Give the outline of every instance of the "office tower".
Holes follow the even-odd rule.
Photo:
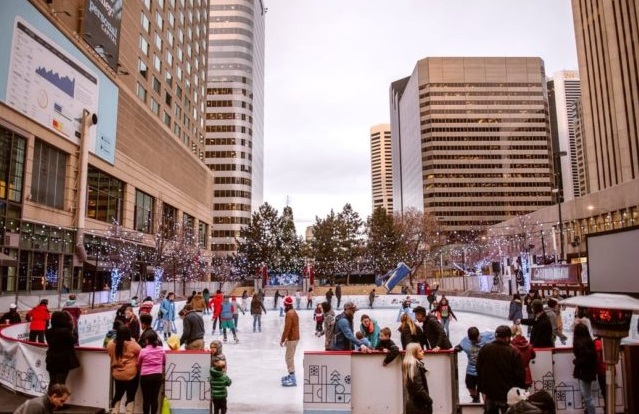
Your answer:
[[[576,99],[569,108],[568,113],[569,123],[571,123],[574,135],[575,153],[575,161],[571,166],[573,169],[573,190],[576,198],[587,194],[587,176],[585,152],[584,146],[583,119],[583,114],[581,102],[581,99]]]
[[[129,289],[129,275],[134,282],[154,279],[156,270],[186,274],[181,265],[169,271],[158,256],[158,240],[173,240],[181,233],[190,257],[203,258],[206,254],[213,201],[213,175],[203,161],[203,138],[206,64],[207,2],[203,0],[188,1],[90,2],[83,0],[55,1],[6,0],[0,3],[0,24],[10,35],[0,37],[0,50],[9,63],[0,67],[0,147],[4,156],[0,161],[0,216],[4,254],[9,258],[0,262],[0,291],[78,291],[101,290],[104,285]],[[125,277],[119,282],[111,277],[120,271]]]
[[[635,0],[572,0],[572,5],[582,92],[583,126],[587,164],[588,192],[594,192],[639,178],[639,90],[638,75],[639,47],[639,6]]]
[[[371,164],[372,192],[373,210],[379,207],[383,207],[387,213],[392,214],[393,210],[392,169],[391,135],[390,124],[379,124],[370,128]]]
[[[262,0],[210,0],[209,24],[206,135],[206,163],[214,171],[215,179],[213,222],[215,227],[212,233],[212,251],[219,256],[225,256],[236,251],[235,239],[239,236],[241,228],[249,224],[252,213],[263,203],[263,164],[264,142],[263,122],[264,112],[264,72],[265,6]]]
[[[550,135],[547,105],[547,94],[543,60],[534,57],[500,58],[431,57],[418,61],[411,76],[392,83],[390,88],[391,132],[393,151],[393,181],[395,210],[412,207],[436,216],[447,233],[453,237],[476,232],[488,226],[551,204],[552,183],[550,157]]]
[[[579,71],[568,71],[564,70],[555,73],[547,83],[549,110],[554,161],[554,171],[558,174],[556,182],[561,188],[562,200],[566,201],[580,196],[577,169],[577,145],[574,128],[574,117],[570,116],[571,108],[580,96]]]

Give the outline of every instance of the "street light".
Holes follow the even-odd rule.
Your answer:
[[[563,181],[561,163],[561,157],[567,155],[567,151],[559,151],[558,153],[554,154],[553,158],[555,162],[554,165],[556,169],[555,180],[555,186],[556,188],[551,191],[557,194],[558,216],[559,222],[560,244],[560,263],[565,263],[564,250],[564,243],[563,220],[562,216],[563,188]]]

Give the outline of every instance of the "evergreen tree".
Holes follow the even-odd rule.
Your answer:
[[[363,228],[363,222],[358,213],[353,210],[351,205],[347,203],[338,215],[337,226],[337,232],[339,244],[337,263],[337,269],[340,274],[346,275],[346,284],[349,284],[351,275],[356,272],[363,255],[363,247],[364,247],[362,226]]]
[[[315,266],[314,269],[316,275],[321,278],[328,278],[330,284],[334,284],[334,278],[336,271],[336,265],[338,261],[338,254],[339,244],[337,236],[337,217],[332,209],[330,213],[324,220],[316,216],[316,221],[313,227],[313,238],[310,244]]]
[[[400,234],[392,215],[387,213],[383,207],[379,206],[373,212],[367,221],[366,228],[367,241],[366,250],[366,256],[367,262],[374,270],[375,274],[383,274],[396,267],[399,260],[400,238]]]

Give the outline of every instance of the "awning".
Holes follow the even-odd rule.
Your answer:
[[[0,253],[0,266],[5,267],[14,267],[18,266],[18,260],[11,257],[1,252]]]

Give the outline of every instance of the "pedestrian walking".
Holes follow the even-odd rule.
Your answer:
[[[64,311],[55,311],[51,316],[51,327],[45,331],[45,335],[48,346],[45,359],[46,369],[49,375],[49,388],[55,384],[65,384],[70,370],[80,367],[80,362],[75,352],[75,346],[76,338],[73,332],[73,323],[71,315]]]
[[[402,375],[408,398],[406,402],[405,409],[405,414],[432,414],[433,410],[433,401],[430,396],[426,376],[427,371],[423,363],[424,351],[419,343],[410,343],[406,351],[405,356],[402,362]]]

